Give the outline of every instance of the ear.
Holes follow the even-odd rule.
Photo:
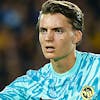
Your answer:
[[[82,32],[79,30],[75,30],[74,34],[73,43],[76,44],[82,40]]]

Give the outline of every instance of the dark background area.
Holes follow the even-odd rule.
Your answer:
[[[41,51],[40,45],[38,39],[38,34],[36,31],[36,25],[39,13],[42,3],[46,1],[47,0],[0,0],[0,90],[1,90],[7,85],[11,82],[17,77],[22,75],[25,74],[28,69],[38,69],[48,62],[49,61],[45,59]],[[85,29],[83,35],[83,40],[82,40],[80,45],[77,48],[78,50],[96,53],[100,53],[100,0],[68,0],[78,5],[83,11],[85,19]]]

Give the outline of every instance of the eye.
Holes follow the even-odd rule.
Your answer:
[[[48,30],[44,28],[40,28],[39,31],[41,33],[46,33],[47,31]]]
[[[64,32],[63,29],[59,28],[57,28],[56,27],[55,32],[61,34]]]

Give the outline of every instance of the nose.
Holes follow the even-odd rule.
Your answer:
[[[46,41],[50,41],[54,40],[54,33],[52,31],[48,30],[46,35],[45,38]]]

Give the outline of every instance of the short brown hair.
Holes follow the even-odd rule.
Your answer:
[[[70,2],[63,0],[50,0],[46,1],[42,6],[40,15],[41,17],[41,14],[45,14],[52,13],[50,14],[59,13],[63,14],[63,15],[71,20],[71,23],[74,29],[79,30],[81,30],[83,32],[84,25],[84,21],[83,14],[79,7],[76,5]]]

